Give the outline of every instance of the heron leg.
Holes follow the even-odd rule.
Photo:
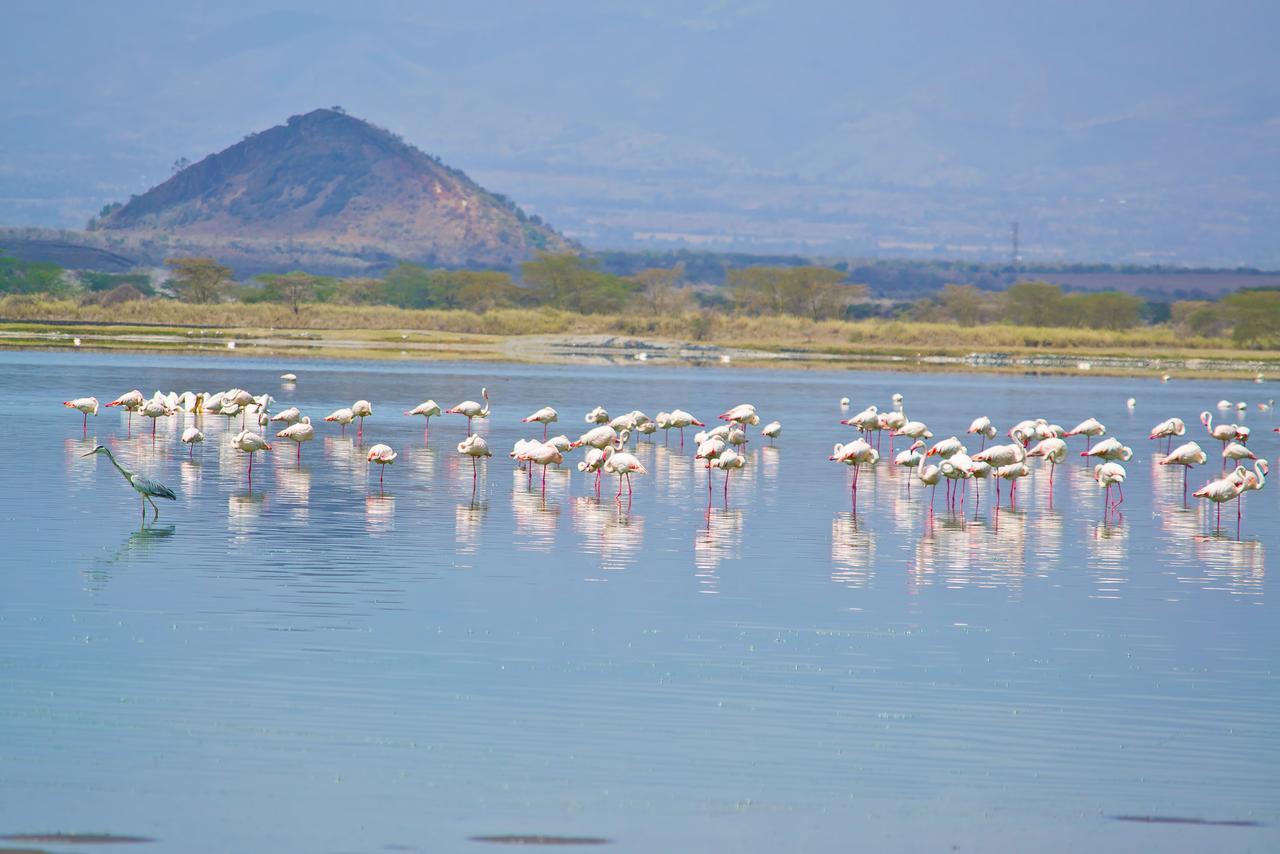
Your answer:
[[[158,519],[158,507],[152,499],[148,496],[144,495],[144,499],[152,505],[154,513],[153,520],[154,521]],[[145,517],[145,505],[142,511]]]

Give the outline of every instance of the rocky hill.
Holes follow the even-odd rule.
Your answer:
[[[463,174],[388,132],[338,110],[318,109],[247,138],[177,172],[173,177],[100,218],[95,225],[103,237],[136,255],[151,256],[196,251],[214,255],[242,269],[261,270],[299,265],[353,269],[399,259],[444,266],[512,266],[542,250],[562,251],[572,247],[561,235],[502,196],[488,192]]]

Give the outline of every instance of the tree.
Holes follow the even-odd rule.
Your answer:
[[[1175,301],[1171,309],[1171,319],[1176,328],[1196,336],[1205,337],[1217,337],[1225,334],[1230,328],[1231,320],[1223,306],[1217,303],[1200,300]]]
[[[508,273],[497,271],[464,271],[442,271],[445,279],[453,289],[453,300],[457,307],[478,313],[482,313],[498,307],[517,305],[522,295],[521,289],[513,283]]]
[[[1273,290],[1251,289],[1235,292],[1222,298],[1221,303],[1232,323],[1232,339],[1238,344],[1256,347],[1275,346],[1280,340],[1280,291]]]
[[[178,298],[186,302],[199,303],[208,303],[216,301],[227,291],[232,275],[232,270],[211,258],[203,257],[175,257],[166,259],[165,263],[172,269],[169,282]]]
[[[1066,296],[1063,300],[1064,316],[1071,319],[1074,324],[1090,328],[1115,330],[1128,329],[1138,325],[1144,300],[1136,296],[1115,291],[1104,291],[1095,293],[1079,293]]]
[[[16,258],[0,255],[0,292],[7,293],[33,294],[38,293],[63,294],[71,287],[65,278],[63,269],[52,263],[24,261]]]
[[[640,270],[630,277],[636,287],[636,302],[645,312],[653,317],[669,317],[681,315],[688,311],[690,302],[687,293],[680,286],[684,280],[685,268],[683,263],[678,263],[670,268],[657,267]]]
[[[758,266],[733,270],[728,273],[727,282],[737,304],[745,311],[756,314],[789,314],[818,320],[844,317],[850,305],[867,297],[866,286],[846,284],[844,272],[830,268],[813,266],[781,267]]]
[[[522,264],[522,278],[530,288],[535,299],[540,303],[562,309],[584,313],[606,313],[620,311],[636,286],[633,282],[598,270],[596,262],[571,253],[539,253],[537,259]]]
[[[284,274],[268,274],[257,277],[263,284],[263,299],[275,302],[283,302],[289,305],[295,315],[299,314],[302,303],[314,301],[319,288],[332,282],[329,278],[298,271],[294,271]]]
[[[970,326],[990,322],[995,312],[992,299],[973,285],[961,285],[947,284],[937,297],[929,301],[937,308],[927,313],[930,320],[955,323],[964,326]]]
[[[1064,326],[1063,303],[1064,296],[1060,287],[1046,282],[1020,282],[1011,286],[1005,293],[1005,318],[1014,325],[1035,326]]]

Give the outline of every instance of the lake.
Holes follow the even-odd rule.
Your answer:
[[[1182,506],[1181,473],[1157,467],[1151,425],[1178,414],[1212,461],[1190,475],[1193,488],[1216,474],[1219,448],[1195,419],[1221,399],[1250,401],[1251,448],[1275,458],[1274,417],[1251,406],[1274,392],[1271,384],[958,374],[777,372],[723,368],[260,361],[249,358],[0,352],[4,567],[0,575],[0,834],[98,833],[151,838],[112,851],[434,852],[504,850],[501,841],[600,843],[608,851],[1280,851],[1280,621],[1276,620],[1277,485],[1248,496],[1238,540],[1232,504],[1216,534],[1210,510]],[[855,437],[838,419],[895,394],[942,439],[986,413],[1002,428],[1036,415],[1067,426],[1093,415],[1134,450],[1121,517],[1108,519],[1078,438],[1056,476],[1052,507],[1041,462],[1019,489],[1018,510],[995,513],[986,483],[954,514],[886,462],[861,474],[854,516],[847,467],[826,461],[833,443]],[[616,503],[610,476],[596,499],[587,474],[551,469],[544,495],[506,455],[514,440],[542,433],[518,419],[549,403],[561,413],[551,432],[578,436],[588,409],[687,409],[705,420],[742,401],[784,426],[772,448],[752,429],[746,469],[733,474],[726,507],[717,474],[711,504],[692,442],[641,441],[633,501]],[[190,458],[177,438],[195,416],[161,419],[156,432],[114,408],[83,421],[61,401],[92,394],[105,402],[130,389],[215,391],[234,386],[270,394],[316,419],[361,397],[375,406],[362,438],[321,423],[298,464],[287,441],[256,460],[251,492],[224,417],[204,416],[205,443]],[[487,386],[494,414],[476,425],[494,448],[474,487],[470,462],[455,453],[466,419],[433,417],[427,448],[420,419],[400,414],[420,401],[477,399]],[[98,442],[179,494],[141,527],[137,497],[104,457],[81,457]],[[378,441],[400,452],[380,491],[363,451]],[[69,837],[6,844],[55,851],[90,851],[93,842]]]

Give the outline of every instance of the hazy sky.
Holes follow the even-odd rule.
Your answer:
[[[6,47],[0,61],[0,223],[79,226],[104,203],[142,191],[166,177],[175,157],[196,159],[309,108],[336,105],[394,131],[593,245],[633,245],[675,240],[741,248],[979,256],[1002,252],[1010,220],[1020,219],[1029,252],[1044,257],[1279,265],[1280,80],[1272,42],[1280,27],[1280,3],[1077,2],[1053,4],[923,2],[895,4],[760,2],[274,3],[221,0],[195,3],[8,2],[5,8]]]

